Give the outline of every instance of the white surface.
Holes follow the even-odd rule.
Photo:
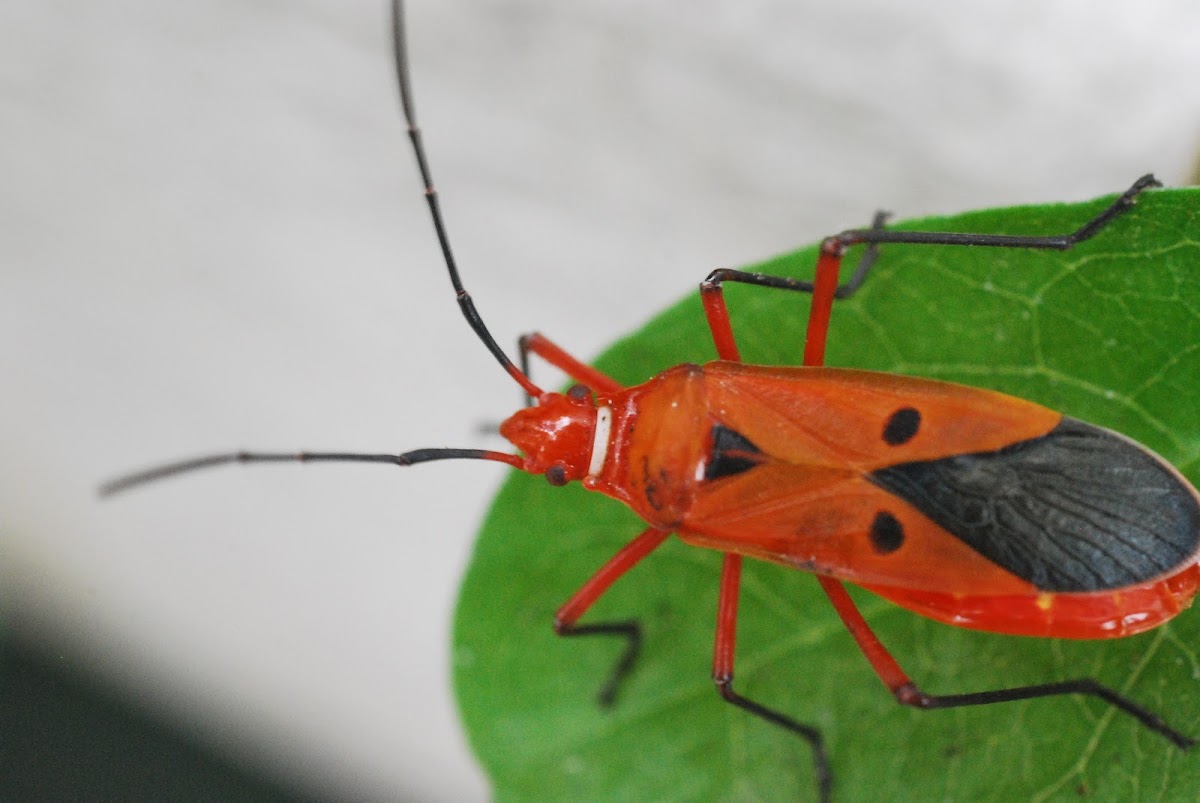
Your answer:
[[[7,0],[0,8],[0,399],[0,599],[5,617],[50,639],[201,732],[273,771],[346,798],[484,799],[484,780],[465,751],[449,694],[448,629],[457,582],[477,523],[503,468],[450,462],[412,469],[318,466],[218,470],[100,503],[93,494],[99,479],[164,459],[229,448],[394,450],[439,445],[501,447],[476,429],[514,409],[519,394],[461,322],[444,276],[398,115],[383,1],[298,0],[292,3]],[[1200,137],[1200,7],[1194,1],[803,3],[778,0],[672,3],[430,2],[410,8],[415,91],[433,166],[466,282],[502,344],[536,327],[585,358],[694,286],[711,267],[739,265],[866,221],[877,205],[910,215],[1029,201],[1082,198],[1120,189],[1146,169],[1174,182],[1186,175]]]

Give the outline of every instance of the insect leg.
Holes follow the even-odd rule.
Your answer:
[[[762,719],[793,732],[808,742],[812,752],[814,771],[820,799],[824,803],[831,799],[832,775],[820,730],[766,707],[737,693],[733,688],[733,669],[736,639],[737,612],[742,562],[742,556],[727,552],[724,557],[720,587],[714,650],[713,679],[722,698],[734,705]],[[701,286],[701,299],[720,359],[740,362],[740,356],[732,330],[721,286],[721,280],[736,276],[752,276],[773,281],[777,278],[735,271],[713,271]],[[882,212],[877,218],[877,224],[882,225]],[[836,264],[832,276],[836,285]],[[864,255],[868,270],[870,263]]]
[[[819,730],[766,707],[737,693],[733,688],[733,669],[736,637],[737,613],[742,562],[742,556],[728,553],[724,557],[720,587],[714,653],[713,678],[718,691],[726,701],[760,718],[793,732],[808,742],[812,752],[816,781],[821,801],[828,801],[831,795],[832,777],[822,736]]]
[[[577,625],[577,621],[603,594],[619,578],[665,541],[671,532],[650,527],[621,549],[603,566],[557,611],[554,622],[555,632],[561,636],[614,635],[626,638],[626,648],[598,693],[598,702],[603,708],[611,707],[615,701],[620,685],[633,668],[640,650],[641,640],[641,628],[637,620],[626,620]]]
[[[565,373],[572,379],[599,393],[613,393],[623,388],[619,383],[596,369],[578,360],[556,344],[537,332],[523,335],[519,338],[518,347],[520,369],[525,376],[529,377],[529,354],[535,354]],[[526,406],[532,405],[532,398],[526,392]]]
[[[1163,736],[1182,749],[1189,749],[1196,741],[1169,726],[1161,717],[1092,679],[1087,678],[989,691],[954,695],[928,695],[911,681],[869,627],[842,584],[832,578],[817,577],[850,633],[878,675],[900,703],[922,709],[949,708],[1005,702],[1069,694],[1085,694],[1098,698],[1136,718],[1147,728]]]
[[[815,281],[800,280],[731,269],[719,269],[712,271],[700,285],[702,302],[720,359],[740,361],[723,295],[722,282],[729,281],[813,294],[805,352],[805,365],[820,365],[823,361],[825,338],[833,299],[849,298],[865,280],[877,257],[878,245],[871,242],[861,257],[849,281],[841,285],[837,284],[841,260],[848,246],[835,253],[823,250],[819,259]],[[864,231],[881,231],[889,213],[881,211],[876,213],[870,229]]]
[[[878,214],[871,228],[845,231],[822,240],[814,282],[727,269],[714,270],[700,286],[706,311],[722,359],[737,359],[725,353],[736,354],[720,287],[722,282],[731,281],[778,289],[810,293],[814,296],[809,318],[804,357],[804,365],[822,365],[832,300],[849,297],[862,285],[875,259],[879,244],[949,245],[1066,250],[1090,238],[1131,207],[1144,190],[1162,185],[1151,173],[1137,180],[1100,213],[1070,234],[1042,236],[903,231],[884,229],[884,214]],[[855,245],[867,245],[868,249],[850,279],[842,285],[836,284],[841,260],[848,249]]]
[[[813,295],[806,335],[803,364],[807,366],[823,365],[825,347],[833,299],[847,297],[862,284],[875,260],[878,248],[877,244],[869,244],[850,281],[840,287],[837,283],[842,257],[849,246],[827,250],[824,243],[819,256],[814,282],[728,269],[715,269],[700,285],[702,300],[719,355],[722,359],[741,361],[734,340],[721,285],[725,280],[765,287],[809,293]],[[886,214],[881,212],[876,215],[871,232],[878,231],[882,233]]]
[[[843,251],[852,245],[893,243],[939,245],[950,245],[1067,250],[1079,243],[1089,239],[1134,205],[1137,196],[1149,188],[1163,186],[1152,174],[1146,174],[1138,179],[1106,208],[1075,231],[1067,234],[1042,236],[940,232],[923,232],[888,230],[877,227],[845,231],[825,239],[821,247],[822,253]]]

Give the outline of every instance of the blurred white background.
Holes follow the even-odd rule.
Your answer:
[[[5,0],[0,18],[0,618],[120,686],[146,706],[281,779],[341,799],[484,800],[487,788],[460,735],[449,689],[449,624],[458,581],[479,519],[504,470],[488,464],[441,463],[412,469],[342,466],[227,468],[99,502],[94,487],[110,475],[170,458],[234,448],[396,451],[422,446],[503,447],[477,430],[515,408],[520,395],[461,321],[441,265],[396,104],[385,0],[167,3],[156,0]],[[878,206],[908,216],[1024,202],[1081,199],[1120,189],[1149,169],[1169,183],[1184,180],[1200,140],[1200,6],[1191,0],[1014,0],[1010,2],[733,0],[672,3],[433,0],[409,3],[409,25],[417,106],[464,278],[502,345],[536,327],[585,358],[693,288],[712,267],[742,265],[866,221]]]

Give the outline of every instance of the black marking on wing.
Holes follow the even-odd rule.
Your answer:
[[[905,536],[903,526],[892,514],[886,511],[881,511],[876,514],[869,532],[869,538],[875,551],[880,554],[889,554],[895,552],[904,544]]]
[[[704,480],[712,480],[737,474],[747,471],[760,463],[762,458],[761,450],[746,437],[733,430],[718,424],[712,428],[713,448],[705,469]]]
[[[894,446],[904,444],[917,434],[921,420],[919,411],[911,407],[905,407],[897,410],[891,415],[885,425],[882,436],[886,443]]]
[[[1048,434],[995,451],[894,465],[868,475],[872,482],[904,500],[985,557],[1044,591],[1083,592],[1116,589],[1150,580],[1180,566],[1195,553],[1200,542],[1200,506],[1193,491],[1152,453],[1108,430],[1066,417]]]

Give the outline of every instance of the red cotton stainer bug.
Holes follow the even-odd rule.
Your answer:
[[[609,706],[639,653],[642,633],[636,621],[579,623],[607,588],[673,534],[688,544],[723,553],[712,676],[724,700],[805,740],[811,752],[819,798],[829,800],[835,783],[820,730],[735,691],[733,680],[739,584],[745,556],[812,572],[865,657],[899,703],[922,709],[971,706],[1061,695],[1089,695],[1110,704],[1184,750],[1194,742],[1156,714],[1090,678],[951,695],[928,695],[911,680],[869,627],[842,584],[848,580],[922,616],[957,626],[1006,634],[1082,640],[1127,636],[1159,626],[1190,605],[1200,582],[1200,494],[1167,462],[1122,435],[1001,393],[892,374],[824,367],[825,344],[834,299],[849,297],[863,284],[881,243],[1066,250],[1112,224],[1157,180],[1147,175],[1075,232],[1062,237],[891,231],[879,215],[871,228],[842,232],[823,241],[813,283],[728,269],[713,271],[699,287],[719,361],[671,367],[637,386],[624,387],[536,333],[521,339],[519,368],[494,341],[458,276],[415,118],[407,62],[402,3],[394,3],[395,52],[402,106],[435,229],[460,309],[473,331],[533,403],[504,420],[499,431],[520,453],[436,448],[397,454],[235,452],[181,461],[115,479],[101,488],[106,495],[183,472],[229,463],[307,461],[412,464],[448,458],[499,461],[559,485],[574,482],[622,502],[646,521],[646,529],[612,557],[559,609],[553,627],[563,636],[605,635],[624,639],[625,650],[600,694]],[[725,281],[813,295],[801,368],[742,364],[721,288]],[[579,383],[565,393],[545,392],[528,377],[530,353],[559,368]],[[838,285],[841,257],[854,244],[868,247],[849,280]]]

